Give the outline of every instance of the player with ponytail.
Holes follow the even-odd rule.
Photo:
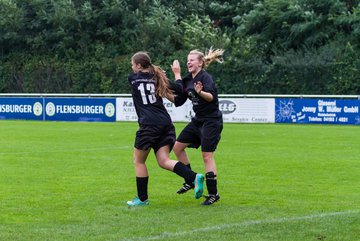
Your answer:
[[[133,73],[129,75],[128,80],[131,87],[132,96],[136,112],[138,116],[139,129],[136,133],[134,148],[134,162],[136,178],[137,196],[132,200],[127,202],[127,206],[144,206],[149,204],[148,197],[148,182],[149,176],[147,167],[145,163],[151,148],[153,149],[159,166],[167,170],[171,171],[184,178],[188,183],[192,183],[195,187],[195,198],[201,198],[203,191],[204,176],[194,172],[181,162],[169,159],[169,154],[175,142],[175,130],[170,117],[163,104],[162,97],[166,97],[172,93],[169,87],[169,82],[163,70],[159,67],[152,64],[149,55],[145,52],[137,52],[132,57],[131,62]]]
[[[206,185],[208,190],[208,194],[202,205],[211,205],[220,199],[217,187],[217,170],[214,157],[214,153],[220,140],[223,125],[222,114],[219,108],[217,89],[212,76],[204,69],[213,62],[223,63],[222,56],[225,50],[219,49],[214,50],[210,48],[206,55],[198,50],[191,50],[187,58],[187,65],[188,73],[185,78],[181,78],[181,71],[179,61],[175,60],[172,66],[172,70],[175,76],[176,83],[182,87],[183,92],[169,99],[174,102],[177,107],[185,103],[187,99],[191,99],[195,116],[191,121],[182,131],[178,137],[173,149],[176,155],[178,160],[182,162],[191,169],[190,162],[185,149],[189,147],[197,148],[201,146],[202,156],[204,162],[206,174]],[[194,188],[194,184],[185,181],[184,185],[176,192],[180,194],[184,193]]]

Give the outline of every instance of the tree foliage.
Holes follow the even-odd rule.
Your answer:
[[[155,64],[161,65],[167,72],[171,72],[170,65],[174,58],[180,59],[185,73],[186,55],[192,49],[206,50],[211,47],[226,49],[223,64],[212,64],[208,70],[214,76],[221,93],[302,94],[360,94],[360,62],[359,58],[360,42],[360,0],[246,0],[242,1],[232,0],[223,1],[195,0],[187,1],[161,0],[0,0],[0,92],[87,93],[125,93],[129,91],[127,76],[130,71],[130,58],[135,51],[144,50],[149,52]]]

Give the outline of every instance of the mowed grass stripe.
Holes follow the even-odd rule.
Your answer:
[[[127,241],[132,241],[141,240],[145,241],[152,240],[157,240],[168,239],[174,237],[187,237],[191,240],[191,236],[195,236],[199,233],[205,232],[209,233],[214,232],[220,230],[224,231],[226,229],[244,228],[256,225],[266,225],[273,224],[290,222],[308,220],[314,220],[318,219],[331,217],[336,216],[341,216],[345,215],[347,216],[352,215],[356,215],[360,213],[360,210],[348,210],[350,211],[339,212],[325,213],[313,214],[305,216],[297,217],[285,217],[273,219],[265,220],[253,220],[245,221],[241,223],[228,223],[215,226],[206,227],[192,230],[183,231],[172,233],[168,232],[164,232],[163,234],[157,236],[143,237],[134,237],[130,239],[124,239]]]
[[[91,148],[87,148],[79,149],[81,148],[71,149],[67,148],[66,152],[74,152],[72,153],[81,152],[85,152],[83,151],[90,152],[94,152],[99,151],[110,150],[129,149],[129,150],[133,147],[129,146],[122,146],[118,147],[114,146],[115,147],[107,147]],[[44,153],[49,153],[64,152],[64,150],[62,149],[57,149],[59,150],[53,149],[51,150],[34,151],[20,152],[0,152],[0,155],[21,155],[25,154]]]
[[[253,225],[245,228],[231,227],[231,224],[240,224],[260,220],[276,220],[280,217],[305,217],[311,214],[341,213],[350,210],[360,210],[360,130],[358,126],[255,124],[225,124],[221,141],[215,156],[217,162],[219,189],[221,200],[215,205],[209,208],[200,206],[201,200],[195,200],[192,194],[176,195],[176,191],[184,181],[172,173],[159,168],[152,152],[147,162],[150,175],[149,186],[150,206],[143,209],[128,210],[125,203],[136,195],[135,177],[132,152],[137,123],[89,123],[65,122],[0,121],[0,132],[2,136],[0,140],[0,161],[0,240],[121,240],[136,237],[156,237],[168,233],[188,232],[206,227],[219,227],[230,225],[228,229],[199,232],[195,235],[170,237],[169,240],[202,240],[206,239],[225,240],[316,240],[355,240],[359,232],[360,214],[356,213],[284,223]],[[189,149],[188,153],[195,171],[204,172],[200,150]],[[176,123],[177,134],[186,123]]]

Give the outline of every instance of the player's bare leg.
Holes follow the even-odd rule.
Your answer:
[[[148,171],[145,163],[148,155],[150,151],[150,149],[146,150],[147,151],[136,149],[138,148],[134,148],[134,162],[136,178],[137,192],[138,195],[133,200],[129,201],[126,202],[129,207],[134,206],[144,206],[149,204],[148,197]]]

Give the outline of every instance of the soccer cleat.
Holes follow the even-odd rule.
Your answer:
[[[206,198],[204,202],[203,201],[202,205],[211,205],[219,200],[220,198],[219,194],[214,195],[212,194],[207,195],[209,196],[205,196]]]
[[[196,176],[194,182],[194,195],[196,199],[198,199],[202,196],[203,192],[204,175],[202,174],[196,174]]]
[[[127,201],[127,205],[130,207],[137,206],[144,206],[149,205],[149,201],[148,200],[142,201],[137,197],[136,196],[133,200],[129,201]]]
[[[194,188],[194,185],[193,184],[189,184],[185,183],[184,182],[183,187],[182,187],[176,192],[179,194],[183,194],[190,190]]]

